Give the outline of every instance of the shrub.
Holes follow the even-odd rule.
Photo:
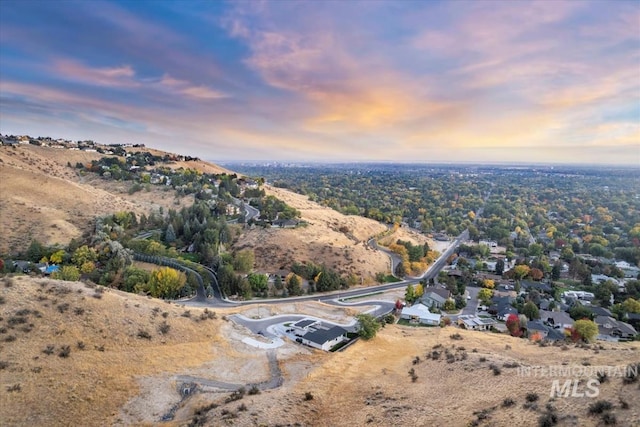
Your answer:
[[[553,412],[546,412],[546,413],[540,416],[539,418],[538,425],[541,427],[552,427],[557,424],[558,420],[557,414]]]
[[[242,403],[238,408],[237,410],[241,412],[243,411],[247,411],[248,408],[247,407],[245,404],[246,403]]]
[[[255,385],[254,385],[249,389],[248,394],[249,395],[257,395],[261,393],[259,388]]]
[[[536,393],[527,393],[527,394],[525,397],[526,401],[531,403],[534,402],[538,401],[539,397],[540,396]]]
[[[450,339],[455,340],[463,340],[463,338],[459,333],[455,333],[455,334],[450,335]]]
[[[607,412],[602,415],[602,420],[605,426],[606,425],[615,425],[617,424],[617,420],[614,414],[610,413],[611,412]]]
[[[312,393],[310,392],[306,392],[305,395],[304,400],[307,401],[313,400],[314,397]]]
[[[487,360],[487,358],[483,356],[479,358],[479,362],[486,362]]]
[[[68,303],[65,303],[58,305],[57,308],[60,313],[64,313],[69,309],[69,305]]]
[[[604,383],[604,382],[608,381],[608,374],[605,372],[598,372],[597,374],[597,378],[600,384]]]
[[[82,341],[78,341],[77,344],[77,348],[80,350],[84,350],[85,348],[85,343]]]
[[[497,376],[501,374],[501,370],[497,365],[493,364],[492,363],[489,367],[493,372],[494,376]]]
[[[191,312],[188,310],[187,310],[183,312],[181,316],[183,317],[190,318],[191,316]]]
[[[146,339],[150,340],[152,337],[150,333],[145,330],[141,329],[140,329],[137,334],[138,339],[139,338]]]
[[[74,310],[74,314],[79,315],[80,315],[84,314],[85,310],[84,308],[80,307],[76,307]]]
[[[17,340],[16,336],[12,335],[10,335],[4,338],[5,343],[6,342],[13,342]]]
[[[599,400],[589,406],[588,411],[590,415],[602,414],[602,413],[612,409],[613,405],[609,402],[604,400]]]
[[[638,379],[638,371],[640,371],[640,363],[638,363],[634,365],[629,365],[626,370],[625,375],[623,379],[623,384],[630,384],[635,383]]]
[[[71,350],[69,345],[63,345],[60,350],[58,354],[59,357],[63,358],[67,358],[70,354],[70,352]]]
[[[42,352],[47,355],[50,355],[54,353],[54,345],[48,344],[46,347]]]
[[[415,370],[416,369],[412,368],[408,371],[408,373],[411,378],[412,382],[416,382],[418,378],[417,373],[416,375]]]
[[[515,400],[511,398],[505,398],[502,403],[502,407],[506,407],[504,408],[510,407],[515,405]]]
[[[21,385],[19,384],[14,384],[14,385],[7,387],[7,391],[10,392],[16,392],[21,391]]]
[[[170,329],[170,325],[165,321],[163,321],[158,327],[158,332],[163,335],[167,334],[168,333]]]
[[[416,365],[420,363],[421,361],[420,357],[419,356],[415,356],[415,357],[412,362],[413,365]]]
[[[229,403],[234,401],[241,400],[244,396],[246,391],[244,387],[242,387],[233,392],[225,399],[225,403]]]

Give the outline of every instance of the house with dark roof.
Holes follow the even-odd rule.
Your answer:
[[[574,320],[565,312],[557,311],[550,311],[540,310],[539,314],[540,316],[540,320],[546,325],[554,329],[562,330],[571,328],[574,324]]]
[[[336,345],[343,341],[346,337],[347,330],[339,326],[334,326],[323,324],[315,325],[315,327],[300,338],[302,343],[306,345],[326,351],[328,351]]]
[[[593,320],[598,326],[599,333],[597,338],[601,340],[612,341],[626,341],[633,340],[638,333],[634,327],[627,323],[619,321],[610,316],[598,316]]]
[[[541,282],[529,281],[522,281],[521,283],[522,289],[529,291],[533,289],[537,290],[539,292],[543,293],[552,294],[553,292],[553,288],[549,284]]]
[[[611,317],[613,316],[612,312],[608,309],[603,307],[597,306],[589,306],[590,309],[594,315],[594,317],[602,316],[607,317]]]

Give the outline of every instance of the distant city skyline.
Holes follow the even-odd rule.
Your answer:
[[[102,143],[135,143],[224,163],[236,161],[333,162],[623,164],[640,166],[640,3],[633,1],[546,1],[530,2],[488,1],[255,1],[233,2],[174,1],[66,1],[4,0],[0,2],[0,133],[96,141]]]

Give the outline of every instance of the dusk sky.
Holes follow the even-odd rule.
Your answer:
[[[309,161],[490,162],[599,163],[640,165],[640,1],[387,1],[73,1],[0,0],[0,133],[91,140],[103,143],[136,143],[214,161],[249,160]]]

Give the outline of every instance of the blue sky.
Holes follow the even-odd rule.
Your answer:
[[[507,162],[604,163],[640,165],[640,3],[635,1],[542,1],[538,2],[506,1],[241,1],[61,1],[1,0],[0,5],[0,133],[96,140],[105,143],[134,142],[212,160],[363,161],[435,162],[450,161]]]

